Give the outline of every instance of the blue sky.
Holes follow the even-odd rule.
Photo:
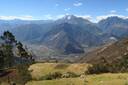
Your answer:
[[[103,18],[105,18],[109,16],[119,16],[125,18],[127,18],[128,14],[128,0],[0,0],[0,19],[13,19],[17,18],[20,19],[29,19],[27,20],[34,19],[56,19],[61,17],[67,14],[71,14],[82,17],[88,19],[92,21],[97,21]]]

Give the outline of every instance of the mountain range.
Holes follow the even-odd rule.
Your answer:
[[[3,32],[4,30],[8,30],[12,32],[16,37],[19,40],[25,43],[34,45],[39,46],[44,46],[57,52],[59,52],[63,54],[70,54],[83,53],[87,51],[87,49],[98,47],[105,44],[110,42],[114,42],[119,40],[123,38],[128,36],[127,31],[128,33],[128,19],[123,19],[119,17],[113,16],[115,17],[109,17],[98,22],[99,23],[94,23],[81,17],[79,17],[72,15],[67,15],[57,20],[34,20],[30,21],[20,20],[0,20],[0,31]]]

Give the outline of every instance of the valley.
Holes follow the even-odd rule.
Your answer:
[[[0,28],[6,28],[3,30],[8,30],[12,32],[16,37],[19,41],[21,41],[36,55],[40,57],[46,56],[63,56],[63,55],[67,56],[71,54],[81,54],[89,52],[89,50],[92,50],[99,47],[99,48],[103,45],[104,45],[115,42],[123,38],[127,37],[128,25],[127,27],[128,20],[119,17],[113,16],[114,17],[109,17],[106,19],[102,20],[97,23],[89,22],[91,21],[81,18],[83,17],[78,17],[74,15],[67,15],[59,19],[52,21],[45,20],[25,21],[21,20],[3,21],[1,19]],[[8,25],[4,25],[2,24],[8,24]],[[10,28],[8,28],[8,27],[9,24]]]

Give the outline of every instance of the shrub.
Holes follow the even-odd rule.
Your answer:
[[[50,73],[46,75],[41,77],[39,80],[50,80],[62,78],[72,78],[80,76],[72,72],[67,72],[63,74],[59,72],[53,72],[55,73]]]
[[[108,66],[107,65],[99,64],[95,64],[92,66],[88,67],[88,69],[87,73],[90,74],[96,74],[105,73],[109,72]]]
[[[41,80],[51,80],[61,78],[62,74],[59,72],[53,72],[55,73],[50,73],[42,77]]]
[[[73,72],[67,72],[63,74],[62,77],[63,78],[72,78],[80,76],[78,75]]]

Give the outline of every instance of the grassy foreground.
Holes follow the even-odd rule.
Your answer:
[[[83,77],[73,78],[65,78],[53,80],[38,80],[41,76],[46,75],[46,74],[58,71],[61,72],[74,72],[78,74],[82,74],[83,72],[87,70],[87,66],[89,65],[85,64],[68,64],[52,63],[38,63],[33,65],[28,69],[30,70],[34,70],[31,73],[31,74],[33,78],[34,79],[38,79],[36,80],[34,80],[27,83],[26,85],[128,85],[128,74],[126,73],[120,73],[114,74],[110,73],[95,75],[87,75]]]
[[[94,75],[90,75],[86,76],[85,80],[84,78],[69,78],[65,79],[51,80],[37,81],[31,81],[26,84],[27,85],[128,85],[128,74],[119,74],[121,73],[117,74],[113,74],[109,73],[110,74],[106,74]],[[86,79],[86,83],[85,81]]]

